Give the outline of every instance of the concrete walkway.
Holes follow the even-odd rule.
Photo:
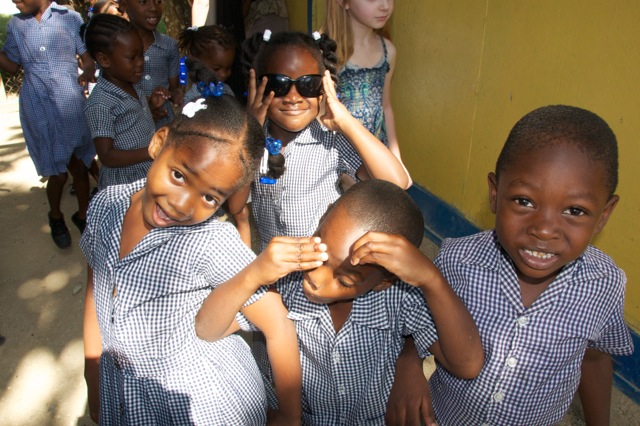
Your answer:
[[[18,103],[14,99],[0,104],[0,228],[2,239],[0,246],[0,335],[5,339],[0,338],[0,425],[93,425],[86,411],[86,389],[83,377],[82,317],[86,267],[82,254],[77,244],[80,234],[68,219],[77,209],[76,200],[65,191],[63,208],[73,240],[71,248],[59,250],[50,238],[47,216],[48,209],[44,185],[39,179],[26,150],[17,113]],[[612,416],[612,425],[640,425],[640,408],[614,388]],[[561,425],[583,425],[579,405],[575,404]],[[433,252],[433,245],[425,241],[422,248],[427,252]]]

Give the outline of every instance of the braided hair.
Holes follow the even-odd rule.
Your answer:
[[[196,28],[191,27],[184,30],[180,33],[178,43],[180,50],[191,57],[199,57],[206,56],[209,52],[211,43],[217,43],[224,49],[235,49],[239,46],[234,36],[228,29],[220,25],[208,25]]]
[[[92,17],[88,23],[81,25],[80,34],[85,44],[88,51],[93,59],[96,60],[96,54],[99,52],[105,54],[109,54],[113,48],[114,41],[117,35],[126,33],[135,30],[132,24],[127,20],[119,16],[108,14],[97,14]]]

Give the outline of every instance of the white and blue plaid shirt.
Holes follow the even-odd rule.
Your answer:
[[[353,176],[362,163],[357,151],[343,135],[328,130],[314,119],[308,126],[283,148],[283,154],[285,158],[285,171],[275,184],[264,184],[259,182],[260,175],[258,171],[252,184],[251,193],[253,213],[260,235],[260,250],[264,249],[274,236],[309,236],[314,234],[320,219],[328,207],[332,203],[341,195],[339,181],[341,174],[346,173]]]
[[[132,195],[144,187],[145,179],[130,185],[114,186],[98,193],[89,207],[87,227],[81,238],[81,247],[93,271],[95,300],[103,352],[100,362],[100,424],[156,425],[161,424],[264,424],[266,420],[266,394],[260,373],[247,345],[239,335],[232,335],[212,343],[201,341],[195,334],[195,315],[213,288],[229,279],[250,262],[255,256],[241,240],[233,225],[220,222],[214,218],[197,225],[153,228],[124,259],[119,256],[122,225]],[[235,319],[247,330],[250,324],[239,313]],[[262,288],[246,304],[254,303],[265,292]]]
[[[137,89],[138,100],[103,77],[99,77],[97,83],[88,99],[85,108],[85,115],[90,128],[92,138],[109,138],[113,140],[113,148],[119,150],[134,150],[148,147],[155,130],[153,118],[146,97]],[[108,186],[132,183],[146,177],[152,161],[148,160],[122,167],[111,168],[104,165],[100,166],[99,183],[99,188],[103,189]]]
[[[445,240],[440,253],[434,262],[466,305],[478,326],[485,354],[485,364],[476,380],[462,380],[454,377],[442,368],[437,368],[430,381],[436,417],[440,425],[551,425],[560,420],[570,405],[579,384],[583,357],[587,348],[618,355],[630,355],[633,350],[630,334],[623,320],[624,293],[626,277],[607,255],[593,247],[588,247],[584,254],[564,268],[556,278],[528,309],[522,304],[518,279],[511,260],[501,249],[494,232],[487,231],[463,238]]]
[[[428,348],[437,340],[437,332],[430,313],[422,294],[418,289],[400,281],[384,291],[371,291],[355,299],[349,318],[336,334],[327,304],[313,304],[306,297],[301,288],[302,273],[293,273],[279,281],[277,287],[296,327],[300,351],[303,377],[303,423],[311,425],[383,425],[387,402],[394,378],[396,361],[403,347],[405,336],[413,336],[420,357],[429,356]]]
[[[156,30],[154,33],[154,42],[144,53],[144,68],[143,75],[140,80],[136,85],[145,95],[148,99],[155,88],[160,86],[168,88],[170,78],[177,77],[179,73],[179,64],[180,56],[177,43],[174,39],[169,36],[160,33]],[[174,120],[174,113],[171,103],[168,99],[163,105],[168,115],[155,123],[156,130]]]

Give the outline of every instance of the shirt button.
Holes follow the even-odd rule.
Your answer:
[[[346,393],[346,389],[344,385],[339,385],[338,387],[338,391],[339,395],[345,395]]]
[[[341,358],[339,353],[334,353],[332,354],[332,358],[334,362],[335,364],[336,362],[336,364],[340,362],[340,358]]]
[[[145,56],[144,59],[145,61],[149,61],[150,57],[149,59],[149,56]]]
[[[150,75],[146,75],[144,76],[145,80],[150,80],[151,78],[151,76]]]
[[[38,49],[42,52],[44,52],[46,49],[46,47],[44,46],[42,46]]]
[[[518,360],[514,357],[508,357],[506,361],[507,366],[512,368],[516,366],[518,362]]]
[[[502,402],[504,399],[504,394],[501,392],[497,392],[492,395],[493,400],[498,403]]]
[[[522,316],[517,319],[517,323],[521,326],[525,326],[529,322],[529,318],[525,316]]]

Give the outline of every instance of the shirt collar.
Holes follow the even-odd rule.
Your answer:
[[[296,135],[297,136],[286,145],[288,146],[294,144],[316,144],[321,143],[320,139],[317,135],[321,132],[325,132],[329,130],[321,124],[316,118],[310,124]],[[264,129],[267,137],[273,137],[268,130],[270,121],[268,118],[265,120]]]

